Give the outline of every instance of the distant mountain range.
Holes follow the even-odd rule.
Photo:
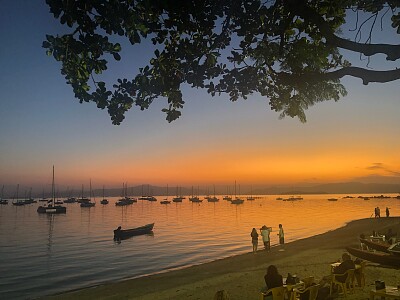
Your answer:
[[[280,186],[279,187],[271,186],[260,187],[254,188],[252,192],[249,187],[242,188],[241,195],[248,195],[252,193],[254,195],[266,195],[270,194],[293,195],[316,194],[375,194],[392,193],[396,195],[400,193],[400,184],[361,183],[357,182],[348,182],[344,183],[334,183],[322,184],[311,186],[296,186],[296,188]],[[127,191],[129,195],[139,196],[145,194],[165,196],[168,193],[166,187],[147,185],[140,185],[138,186],[128,187]],[[192,194],[192,187],[169,187],[168,194],[171,197],[176,196],[177,194],[185,196]],[[116,189],[109,189],[104,192],[108,196],[121,196],[121,188]],[[214,194],[213,188],[200,188],[198,192],[199,195]],[[216,186],[216,195],[225,195],[227,191],[226,186]],[[95,190],[94,192],[97,196],[102,194],[102,190]],[[197,188],[194,188],[194,193],[197,194]],[[233,187],[229,188],[232,194]]]
[[[400,184],[363,183],[357,182],[345,182],[343,183],[333,183],[310,185],[304,184],[304,186],[297,184],[295,187],[287,185],[274,186],[268,185],[263,186],[261,185],[254,186],[252,191],[249,185],[241,188],[240,193],[238,187],[238,194],[245,195],[269,195],[294,195],[317,194],[358,194],[362,195],[391,193],[395,196],[400,194]],[[127,190],[128,195],[133,196],[151,195],[158,196],[163,196],[167,195],[167,187],[155,186],[146,184],[128,187]],[[169,187],[168,194],[171,198],[177,195],[187,196],[192,194],[192,186],[188,187]],[[58,197],[62,198],[71,196],[76,197],[80,197],[81,193],[80,189],[68,190],[60,191]],[[122,188],[105,189],[105,197],[115,197],[122,196]],[[194,187],[194,194],[205,195],[209,194],[213,196],[214,192],[212,186],[208,188],[204,187],[198,190]],[[4,194],[5,198],[12,198],[15,191],[15,186],[7,186]],[[215,187],[217,195],[225,195],[227,192],[227,186],[220,185]],[[98,198],[102,197],[103,193],[102,189],[94,189],[93,194]],[[32,196],[38,198],[42,197],[42,190],[38,191],[33,189]],[[27,188],[21,187],[19,197],[20,199],[24,198],[24,188],[26,194]],[[45,191],[44,197],[50,197],[50,191]],[[89,191],[85,190],[84,196],[89,196]],[[229,189],[231,194],[233,194],[233,189],[232,185]]]

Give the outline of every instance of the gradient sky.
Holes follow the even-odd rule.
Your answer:
[[[51,167],[55,165],[57,183],[61,186],[79,186],[92,180],[94,186],[120,187],[126,181],[130,185],[146,183],[158,185],[225,185],[236,180],[242,184],[288,185],[350,181],[400,183],[400,82],[363,86],[361,80],[346,77],[343,81],[349,95],[336,103],[331,101],[316,105],[307,111],[308,123],[302,124],[296,119],[287,118],[279,120],[279,114],[270,111],[268,100],[258,95],[231,104],[226,96],[212,97],[201,90],[184,88],[185,105],[181,119],[169,124],[161,110],[166,104],[164,99],[155,102],[148,110],[143,112],[133,107],[120,127],[112,125],[106,111],[99,110],[93,103],[79,104],[60,72],[60,65],[52,57],[48,57],[41,46],[46,34],[56,34],[64,31],[52,16],[44,1],[2,0],[0,15],[0,67],[0,185],[14,186],[18,183],[26,187],[41,187],[51,184]],[[137,48],[123,49],[124,65],[111,65],[106,77],[114,81],[121,76],[133,76],[132,70],[136,70],[151,54],[146,44]],[[382,55],[369,64],[378,70],[383,60]],[[367,61],[360,61],[358,55],[351,55],[357,65],[365,66]],[[385,34],[379,33],[375,41],[384,40]],[[392,35],[389,42],[399,41],[399,36]],[[400,67],[398,62],[392,67]]]

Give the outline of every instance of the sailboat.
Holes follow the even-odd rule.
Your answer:
[[[19,194],[18,196],[19,190],[19,184],[17,184],[16,198],[16,202],[11,203],[15,206],[22,206],[26,204],[23,200],[21,202],[19,199]]]
[[[213,186],[214,192],[214,196],[212,197],[208,197],[207,201],[210,202],[217,202],[220,200],[216,197],[215,190],[215,185]]]
[[[105,198],[104,193],[104,184],[103,186],[103,198],[100,202],[101,204],[106,205],[109,203],[108,199]]]
[[[4,184],[2,187],[0,202],[0,205],[8,205],[8,200],[4,199],[3,200],[4,194]]]
[[[231,200],[231,204],[243,204],[244,202],[244,200],[239,197],[236,196],[236,180],[235,183],[235,199],[233,199]],[[239,189],[240,191],[240,186]],[[239,193],[240,195],[240,192]]]
[[[171,202],[172,201],[168,200],[168,184],[167,187],[167,194],[165,199],[161,201],[160,200],[160,204],[170,204]]]
[[[227,192],[226,196],[223,197],[223,200],[230,201],[233,199],[231,198],[233,197],[229,196],[229,188],[227,185]]]
[[[89,202],[90,200],[89,198],[85,197],[84,196],[84,186],[82,183],[81,196],[82,197],[77,200],[78,203],[82,203]]]
[[[248,197],[247,198],[248,201],[252,201],[255,200],[255,197],[253,197],[252,186],[251,187],[251,195],[252,196]]]
[[[53,167],[52,186],[52,199],[49,201],[47,206],[40,206],[37,208],[37,212],[40,213],[66,213],[66,207],[60,205],[56,205],[55,202],[55,192],[54,173],[54,165]]]
[[[178,185],[176,189],[177,196],[173,198],[173,200],[171,201],[176,202],[183,202],[181,201],[185,198],[181,196],[180,196],[178,192]]]
[[[83,207],[94,207],[96,203],[95,204],[95,199],[94,202],[91,202],[91,200],[89,197],[89,201],[81,202],[80,206]],[[90,197],[92,197],[92,192],[91,179],[90,182]]]
[[[63,201],[65,203],[75,203],[77,201],[75,197],[72,197],[73,190],[72,189],[70,193],[69,190],[69,188],[67,188],[67,192],[68,198]]]

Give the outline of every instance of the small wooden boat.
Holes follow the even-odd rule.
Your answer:
[[[364,244],[369,248],[379,251],[389,253],[388,249],[390,245],[389,243],[385,242],[377,242],[372,240],[360,238],[360,242]]]
[[[379,252],[372,252],[355,248],[353,247],[346,247],[346,250],[352,255],[365,260],[383,265],[395,267],[400,267],[400,255],[388,254],[389,253]]]
[[[126,239],[133,236],[147,234],[153,233],[152,232],[154,225],[154,223],[152,223],[140,227],[129,229],[124,230],[120,229],[120,226],[118,229],[114,230],[114,240],[121,240]]]
[[[336,198],[329,198],[326,200],[331,201],[338,201],[338,199]]]

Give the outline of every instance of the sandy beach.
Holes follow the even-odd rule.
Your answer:
[[[42,299],[139,299],[147,300],[162,299],[213,299],[215,293],[219,290],[226,290],[231,299],[259,299],[261,288],[265,285],[263,278],[267,267],[271,264],[276,265],[280,273],[284,276],[288,273],[295,274],[300,278],[312,276],[318,281],[324,276],[330,274],[330,264],[340,258],[346,246],[360,246],[358,238],[360,234],[370,235],[373,230],[384,234],[390,228],[400,236],[400,217],[395,217],[377,219],[371,218],[353,221],[341,228],[319,235],[285,244],[283,252],[279,247],[272,248],[270,252],[263,250],[259,240],[259,250],[256,254],[252,253],[251,239],[249,235],[249,253],[219,260],[170,272],[116,282],[41,298]],[[348,299],[368,299],[370,289],[374,287],[375,280],[383,280],[388,285],[400,285],[400,270],[386,268],[373,263],[367,263],[366,274],[366,284],[364,288],[356,287],[355,293],[349,296]]]

